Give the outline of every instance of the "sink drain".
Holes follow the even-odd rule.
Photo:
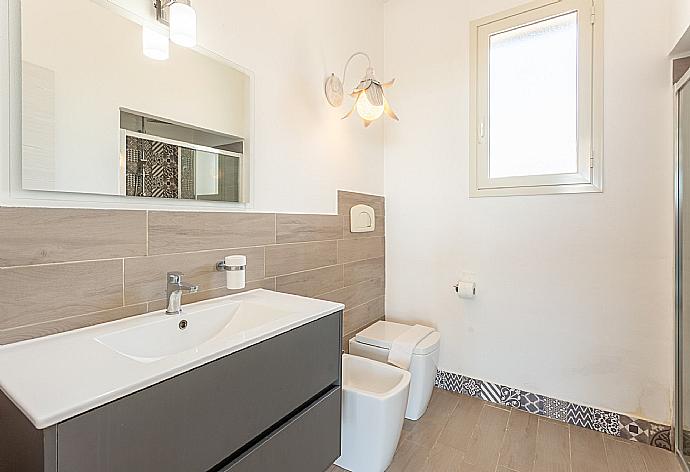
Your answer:
[[[183,330],[184,329],[188,326],[188,324],[187,320],[181,320],[179,323],[179,328]]]

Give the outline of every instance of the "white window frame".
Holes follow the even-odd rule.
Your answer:
[[[472,22],[470,31],[470,197],[488,196],[527,195],[592,192],[602,192],[603,108],[603,61],[602,0],[541,0]],[[489,49],[489,37],[494,34],[570,13],[578,11],[578,169],[577,173],[494,178],[489,177]]]

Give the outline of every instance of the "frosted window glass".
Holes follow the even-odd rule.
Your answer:
[[[489,134],[489,174],[491,178],[576,173],[578,169],[577,162],[577,11],[568,14],[496,34],[490,35]]]

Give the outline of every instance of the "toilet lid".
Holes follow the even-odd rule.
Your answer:
[[[357,342],[387,349],[390,349],[393,341],[411,327],[410,325],[386,321],[379,321],[356,334],[355,338]],[[422,355],[430,353],[438,349],[440,342],[440,332],[434,331],[421,341],[414,349],[414,354]]]

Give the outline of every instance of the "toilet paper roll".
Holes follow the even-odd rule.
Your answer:
[[[476,294],[476,284],[473,282],[459,282],[456,289],[460,297],[468,299],[474,298]]]

